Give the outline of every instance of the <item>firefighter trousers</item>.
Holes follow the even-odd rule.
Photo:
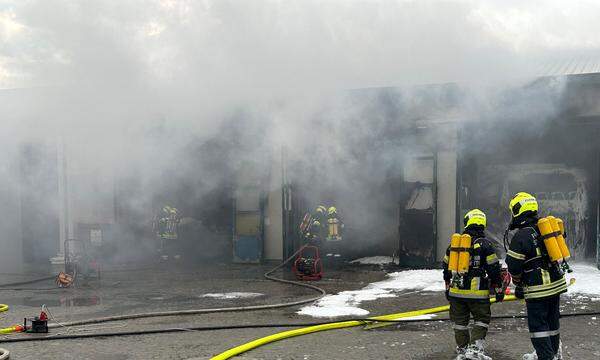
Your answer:
[[[491,306],[489,300],[469,300],[450,297],[449,296],[450,308],[449,312],[455,334],[456,343],[458,347],[463,348],[477,340],[485,339],[489,326],[491,318]],[[474,321],[473,327],[471,332],[469,332],[469,322],[472,314]]]
[[[528,325],[532,344],[537,354],[539,360],[552,360],[558,351],[560,344],[560,335],[559,331],[560,327],[559,321],[560,315],[560,295],[545,298],[527,301],[526,303],[528,319]]]

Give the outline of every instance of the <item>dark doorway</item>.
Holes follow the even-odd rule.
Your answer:
[[[23,255],[24,261],[28,263],[40,263],[47,264],[49,259],[57,255],[59,248],[58,185],[57,158],[56,145],[44,143],[27,143],[20,146],[20,188]]]

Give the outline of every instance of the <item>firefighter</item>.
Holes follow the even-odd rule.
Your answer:
[[[337,211],[337,207],[331,206],[327,211],[327,226],[328,224],[327,239],[329,241],[340,241],[342,238],[341,232],[344,226],[342,221]]]
[[[168,260],[170,254],[172,256],[177,260],[181,258],[180,254],[176,254],[176,242],[178,238],[178,227],[180,219],[178,209],[167,205],[161,209],[160,214],[155,217],[155,231],[160,240],[160,247],[159,251],[161,254],[161,260]]]
[[[525,299],[527,310],[529,332],[535,352],[523,355],[523,360],[545,360],[562,359],[559,330],[560,304],[560,294],[567,292],[567,283],[563,272],[556,263],[551,263],[538,227],[538,204],[534,196],[520,191],[510,202],[509,207],[512,217],[508,231],[517,229],[511,240],[507,254],[506,262],[514,284],[516,298]]]
[[[323,225],[319,220],[315,219],[313,219],[310,224],[308,230],[305,235],[305,241],[310,244],[318,246],[321,245],[323,226]]]
[[[447,249],[444,259],[444,268],[443,275],[446,285],[446,296],[450,304],[450,317],[452,321],[457,346],[456,350],[458,355],[456,359],[491,359],[484,354],[485,339],[491,319],[490,288],[498,301],[502,301],[504,297],[504,290],[502,286],[501,266],[492,242],[486,238],[485,232],[486,224],[486,216],[481,210],[475,209],[468,212],[464,217],[464,234],[469,234],[472,240],[470,249],[464,249],[470,253],[469,266],[468,271],[461,275],[448,269],[451,247]],[[474,322],[471,332],[469,330],[469,322],[472,314]]]
[[[305,236],[306,237],[306,241],[315,245],[320,245],[322,241],[326,238],[327,224],[327,219],[326,215],[327,209],[324,205],[319,205],[315,210],[311,218],[307,233]]]
[[[327,209],[328,208],[323,205],[319,205],[318,208],[317,206],[313,215],[313,219],[317,220],[320,224],[326,224],[327,220]]]
[[[342,230],[344,226],[338,213],[336,207],[332,206],[327,209],[326,236],[326,242],[324,246],[326,257],[331,262],[336,262],[341,259],[341,255],[340,251],[342,236]]]

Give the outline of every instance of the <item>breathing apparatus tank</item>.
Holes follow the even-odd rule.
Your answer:
[[[571,256],[570,252],[566,243],[565,237],[564,224],[563,220],[559,218],[554,219],[556,220],[557,230],[556,228],[555,230],[553,225],[553,230],[559,232],[557,236],[557,242],[563,256],[564,260],[568,260]]]
[[[470,256],[471,240],[471,236],[467,234],[462,234],[460,237],[460,250],[458,262],[458,274],[466,274],[469,270]]]
[[[464,283],[464,276],[469,272],[471,240],[471,236],[467,234],[460,234],[454,233],[451,238],[450,254],[448,262],[448,270],[452,272],[452,283],[456,286],[461,287]]]
[[[341,238],[339,234],[339,220],[336,218],[330,218],[327,220],[328,226],[328,240],[333,241],[341,240]]]
[[[551,262],[560,262],[564,259],[560,248],[557,241],[556,235],[553,224],[554,217],[549,216],[549,217],[538,219],[538,227],[542,236],[543,242]]]
[[[571,271],[566,261],[570,258],[570,252],[567,246],[564,236],[564,225],[563,221],[552,216],[549,216],[545,218],[541,218],[538,222],[538,226],[547,252],[551,262],[559,264],[570,272]]]
[[[460,246],[461,235],[456,233],[454,234],[453,234],[451,238],[450,253],[448,266],[448,270],[453,272],[455,274],[458,270],[459,251],[457,250]]]

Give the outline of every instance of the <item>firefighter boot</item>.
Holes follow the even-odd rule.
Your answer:
[[[555,357],[556,360],[563,360],[562,342],[563,341],[560,341],[559,344],[559,348]]]
[[[485,340],[481,339],[477,340],[476,340],[474,344],[469,345],[465,353],[465,358],[471,360],[492,360],[492,358],[490,357],[485,355],[484,350],[485,352]]]
[[[532,351],[534,352],[528,354],[524,354],[522,360],[538,360],[538,357],[536,351]],[[553,360],[561,360],[563,359],[562,354],[562,346],[559,350],[559,351],[553,358]]]
[[[455,360],[466,360],[465,354],[467,349],[466,347],[461,347],[457,346],[456,348],[457,358],[456,356]]]

